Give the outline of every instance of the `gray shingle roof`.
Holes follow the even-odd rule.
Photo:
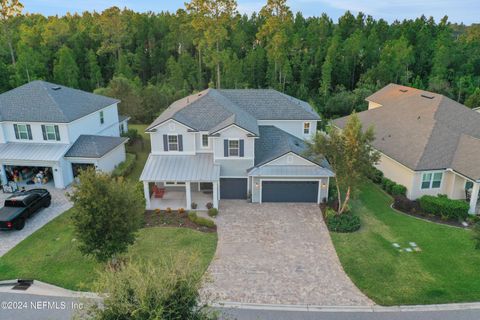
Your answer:
[[[328,162],[324,159],[319,162],[315,159],[311,157],[307,157],[305,154],[307,147],[306,142],[274,126],[260,126],[259,129],[260,133],[260,137],[255,140],[255,154],[254,165],[257,167],[269,162],[286,154],[292,152],[324,167],[328,169],[330,168]]]
[[[476,139],[480,139],[480,114],[442,95],[407,87],[391,84],[366,99],[378,103],[381,107],[357,113],[364,127],[374,126],[376,138],[373,145],[376,149],[411,169],[416,171],[442,169],[450,168],[472,179],[480,179],[480,170],[477,165],[480,161],[480,148],[468,148],[467,146],[477,145]],[[342,128],[346,123],[348,116],[333,121],[335,125]]]
[[[65,157],[76,158],[101,158],[109,152],[118,146],[126,142],[128,139],[124,137],[99,136],[95,135],[81,135],[65,154]]]
[[[257,120],[320,120],[319,116],[312,109],[309,104],[274,90],[252,89],[221,90],[209,89],[182,99],[175,102],[156,119],[147,129],[147,131],[169,119],[173,119],[195,130],[213,133],[227,126],[235,124],[258,136]]]
[[[118,100],[103,96],[90,93],[43,81],[36,80],[4,93],[0,95],[0,121],[44,122],[67,123],[119,102]]]

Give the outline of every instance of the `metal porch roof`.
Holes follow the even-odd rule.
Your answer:
[[[19,143],[15,142],[11,143],[0,144],[0,160],[8,161],[12,161],[16,160],[21,161],[48,161],[55,162],[60,160],[63,156],[69,147],[70,146],[66,144],[50,143]]]
[[[141,181],[168,181],[205,182],[218,181],[220,174],[220,166],[214,164],[213,155],[209,154],[199,154],[197,155],[150,155],[144,168],[140,178]]]

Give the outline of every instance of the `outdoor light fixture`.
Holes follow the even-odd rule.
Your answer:
[[[322,188],[326,188],[326,183],[322,183]]]
[[[259,183],[255,183],[255,187],[258,188],[259,188]]]

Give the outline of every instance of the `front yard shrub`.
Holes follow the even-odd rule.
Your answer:
[[[102,308],[94,304],[89,311],[93,319],[182,319],[199,320],[216,319],[215,315],[211,315],[203,306],[198,307],[199,292],[202,282],[202,272],[198,267],[197,257],[184,254],[172,259],[171,255],[162,256],[155,264],[141,261],[129,261],[117,269],[110,268],[103,272],[95,288],[99,292],[105,292]]]
[[[398,184],[395,183],[391,188],[391,195],[393,196],[397,196],[401,195],[402,196],[406,196],[407,189],[405,186]]]
[[[136,158],[136,154],[127,153],[126,156],[126,160],[120,163],[111,173],[112,177],[125,177],[131,173],[135,165]]]
[[[188,216],[189,220],[198,225],[210,228],[214,228],[215,227],[215,223],[211,220],[201,217],[199,217],[195,211],[190,211],[188,214]]]
[[[432,214],[441,217],[442,219],[455,220],[465,220],[468,216],[469,205],[467,202],[460,200],[455,200],[449,199],[445,197],[439,197],[424,195],[419,199],[420,205],[422,210],[429,214]]]
[[[382,183],[382,179],[384,176],[383,172],[375,167],[374,166],[369,174],[368,178],[373,182],[377,184],[381,184]]]
[[[209,209],[213,208],[213,204],[210,202],[206,204],[206,207],[209,211]]]
[[[345,233],[349,233],[354,232],[360,229],[360,218],[352,213],[350,212],[346,212],[341,214],[337,214],[333,209],[329,208],[328,207],[325,217],[328,229],[333,232]]]
[[[218,209],[216,208],[210,208],[208,211],[208,215],[211,217],[216,217],[218,214]]]
[[[197,209],[198,205],[197,203],[193,202],[191,204],[191,208],[193,209]]]
[[[183,208],[179,208],[178,211],[179,214],[181,214],[185,213],[185,209]]]

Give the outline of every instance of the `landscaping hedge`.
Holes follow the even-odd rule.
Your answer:
[[[420,207],[424,212],[438,216],[445,220],[449,219],[454,220],[465,220],[468,216],[469,205],[467,202],[460,200],[455,200],[449,199],[444,196],[440,196],[436,197],[434,196],[424,195],[419,199]]]
[[[388,193],[393,196],[397,196],[401,195],[402,196],[406,196],[407,190],[405,186],[398,184],[391,180],[387,178],[383,177],[380,184],[383,190],[384,190]]]
[[[350,212],[343,213],[338,215],[333,209],[328,208],[327,212],[325,217],[328,229],[333,232],[345,233],[349,233],[354,232],[360,229],[360,218]]]
[[[373,167],[371,171],[369,172],[368,177],[371,180],[375,183],[377,184],[381,184],[382,180],[384,176],[383,172],[380,170],[374,167]]]
[[[126,160],[119,164],[111,173],[112,177],[125,177],[130,173],[131,173],[135,165],[136,156],[135,154],[127,153],[126,156]]]
[[[190,211],[188,214],[188,216],[189,220],[198,225],[210,228],[214,228],[216,226],[214,222],[211,220],[201,217],[199,217],[195,211]]]

